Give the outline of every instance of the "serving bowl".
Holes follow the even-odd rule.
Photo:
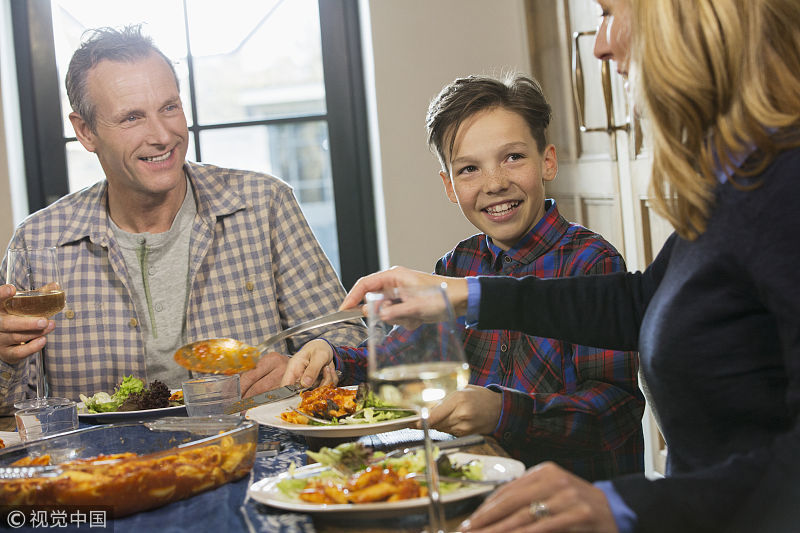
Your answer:
[[[0,504],[6,506],[51,507],[55,505],[91,508],[102,507],[109,510],[112,517],[119,517],[164,505],[222,485],[247,475],[254,464],[258,432],[257,424],[237,416],[168,417],[148,422],[122,423],[80,429],[30,442],[12,446],[0,452],[0,467],[54,464],[60,467],[54,472],[37,472],[35,468],[25,472],[30,476],[14,479],[0,479]]]

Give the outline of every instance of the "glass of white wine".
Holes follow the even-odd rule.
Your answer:
[[[368,375],[373,389],[380,398],[391,404],[416,409],[420,414],[426,462],[426,480],[429,498],[429,531],[442,532],[446,530],[444,509],[441,500],[436,462],[429,432],[429,411],[450,393],[466,386],[469,378],[469,367],[465,360],[462,341],[455,329],[455,317],[444,288],[438,287],[393,289],[392,294],[370,293],[366,295],[368,314]],[[404,303],[412,306],[414,302],[422,302],[427,310],[423,325],[404,323],[404,327],[383,320],[381,310],[388,306]],[[438,310],[434,317],[430,312],[431,307]]]
[[[6,312],[13,315],[28,317],[52,317],[65,307],[65,293],[62,287],[55,248],[10,248],[7,253],[6,262],[6,283],[15,285],[16,294],[4,303]],[[36,398],[16,402],[15,407],[19,409],[62,405],[66,399],[58,398],[47,398],[47,385],[46,374],[43,364],[42,351],[35,353],[36,377]]]

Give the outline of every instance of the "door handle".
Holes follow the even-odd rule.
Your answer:
[[[581,58],[579,42],[581,38],[595,35],[596,31],[573,32],[572,49],[572,90],[580,131],[584,133],[597,132],[604,132],[610,135],[619,130],[630,131],[630,122],[620,125],[615,124],[614,110],[610,68],[608,59],[601,61],[601,82],[605,107],[606,121],[606,127],[590,127],[586,124],[585,113],[585,92],[584,71]]]

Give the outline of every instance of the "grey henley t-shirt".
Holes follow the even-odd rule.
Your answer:
[[[181,207],[168,231],[161,233],[132,233],[122,230],[109,218],[109,223],[120,246],[132,284],[131,288],[146,351],[147,376],[135,376],[145,381],[145,387],[153,380],[158,379],[172,389],[180,388],[183,381],[189,377],[189,371],[177,365],[173,358],[175,351],[184,344],[185,314],[188,293],[189,251],[191,228],[196,212],[196,206],[190,182],[187,178],[187,191]]]

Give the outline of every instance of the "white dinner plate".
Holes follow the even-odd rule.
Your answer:
[[[281,418],[281,413],[288,411],[299,406],[302,397],[298,395],[286,399],[252,408],[246,412],[246,417],[262,425],[282,429],[299,435],[323,438],[356,437],[401,429],[410,426],[419,420],[419,415],[413,415],[401,418],[372,423],[356,424],[344,424],[325,426],[320,426],[301,424],[296,424],[285,421]],[[349,386],[343,388],[354,390],[357,386]]]
[[[187,416],[186,407],[182,405],[156,409],[129,411],[119,411],[99,413],[88,413],[82,401],[77,404],[79,420],[91,424],[99,424],[119,422],[144,420],[169,416]]]
[[[263,479],[250,486],[248,493],[251,498],[266,505],[290,511],[306,513],[334,513],[338,515],[351,514],[357,515],[386,516],[401,515],[413,510],[421,510],[428,505],[428,498],[417,498],[392,502],[385,502],[354,504],[312,504],[287,496],[278,489],[277,484],[291,475],[287,471],[279,475]],[[517,478],[525,472],[525,465],[519,461],[510,458],[462,453],[452,453],[448,456],[458,465],[477,459],[483,463],[483,480],[505,480]],[[442,496],[442,502],[446,504],[463,500],[491,492],[495,487],[491,485],[466,485]],[[293,477],[298,478],[313,476],[321,466],[318,462],[310,465],[295,469]]]

